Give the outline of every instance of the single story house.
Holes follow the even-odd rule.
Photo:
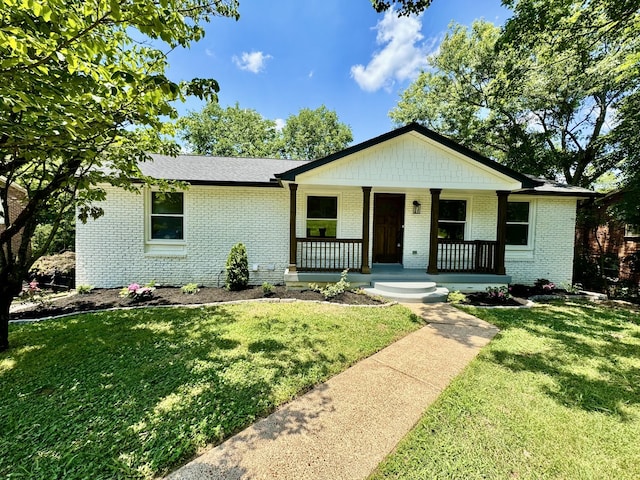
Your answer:
[[[248,250],[251,284],[267,282],[301,287],[311,282],[335,281],[348,268],[350,282],[363,285],[383,276],[406,280],[426,280],[461,291],[484,290],[486,286],[513,283],[531,284],[541,277],[557,283],[571,283],[577,200],[593,195],[589,190],[543,181],[514,171],[417,124],[410,124],[315,161],[233,158],[182,155],[176,158],[159,155],[139,166],[146,176],[189,182],[188,190],[165,194],[147,188],[142,195],[111,187],[102,206],[105,216],[76,226],[77,283],[114,288],[136,281],[178,286],[192,282],[214,286],[223,284],[225,262],[232,245],[243,242]]]

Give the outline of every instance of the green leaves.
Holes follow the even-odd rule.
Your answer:
[[[0,235],[0,279],[18,285],[37,253],[28,249],[28,239],[34,231],[39,217],[45,212],[53,213],[53,222],[76,205],[82,219],[98,216],[103,212],[91,203],[103,199],[102,182],[135,189],[131,180],[152,181],[141,175],[136,163],[147,158],[146,152],[160,148],[175,153],[179,147],[167,144],[163,132],[164,118],[178,116],[172,102],[191,94],[210,99],[217,88],[215,81],[201,79],[181,84],[170,81],[165,74],[168,50],[178,45],[185,47],[203,36],[202,24],[216,14],[237,18],[237,1],[227,0],[210,3],[205,0],[163,0],[160,5],[154,0],[81,2],[61,0],[0,0],[0,176],[8,179],[7,190],[13,181],[27,189],[28,203]],[[0,322],[7,323],[8,311],[0,313]],[[25,237],[18,248],[12,248],[19,236]],[[6,344],[6,338],[0,338],[0,348]],[[145,134],[136,134],[137,129],[143,130]]]
[[[603,6],[612,3],[604,0],[589,3],[592,25],[586,21],[581,2],[558,0],[528,0],[516,3],[515,12],[504,32],[488,22],[475,22],[470,29],[454,24],[441,45],[439,52],[430,59],[432,68],[425,72],[404,92],[398,105],[391,113],[392,120],[400,124],[417,121],[478,151],[525,172],[588,187],[604,174],[620,168],[619,144],[614,133],[623,127],[618,113],[628,97],[640,86],[640,68],[629,63],[640,47],[638,15],[625,10],[626,17],[608,17]],[[609,25],[612,30],[603,31],[604,25]]]
[[[216,103],[208,103],[201,112],[192,112],[179,120],[177,125],[183,139],[187,141],[192,151],[199,154],[241,157],[271,157],[301,159],[314,159],[323,157],[345,148],[353,139],[350,127],[340,122],[336,113],[322,106],[315,110],[301,109],[298,115],[289,116],[281,132],[277,130],[275,121],[265,119],[255,110],[241,108],[238,104],[223,109]],[[196,79],[186,86],[186,91],[198,95],[214,95],[218,90],[218,83]]]

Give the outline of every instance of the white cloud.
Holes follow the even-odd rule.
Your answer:
[[[215,55],[212,49],[206,48],[205,51],[206,56],[210,57],[214,57]]]
[[[308,75],[308,78],[311,78],[309,79],[313,78],[314,72],[315,71],[311,70]]]
[[[266,61],[273,57],[270,55],[266,55],[260,51],[255,51],[250,53],[246,52],[242,53],[241,57],[233,56],[232,59],[238,68],[254,73],[258,73],[263,71],[266,65]]]
[[[376,41],[378,45],[384,45],[383,49],[374,53],[370,61],[366,66],[359,64],[351,67],[351,76],[363,90],[372,92],[382,88],[390,89],[396,81],[401,81],[415,78],[421,69],[427,67],[427,56],[434,48],[437,40],[433,39],[429,43],[421,42],[424,38],[421,32],[422,25],[421,16],[398,17],[396,12],[390,10],[385,13],[383,18],[376,26],[377,34]]]
[[[275,120],[276,126],[276,130],[278,131],[282,131],[286,123],[286,122],[284,119],[278,118],[276,119]]]

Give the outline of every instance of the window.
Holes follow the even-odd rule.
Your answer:
[[[467,212],[467,202],[464,200],[439,200],[439,206],[438,237],[443,239],[464,240],[465,236],[465,229]]]
[[[528,246],[529,242],[529,222],[530,206],[529,202],[507,202],[506,239],[506,245]]]
[[[307,237],[319,237],[336,238],[337,234],[337,197],[333,196],[307,196],[307,220],[306,227]]]
[[[179,192],[162,193],[160,192],[151,192],[151,201],[150,238],[153,240],[184,240],[184,205],[183,193]]]
[[[626,224],[625,227],[625,237],[640,237],[640,225],[636,224]],[[0,211],[0,218],[1,216],[1,209]]]

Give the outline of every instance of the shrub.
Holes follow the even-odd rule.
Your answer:
[[[262,287],[263,295],[265,296],[269,296],[273,294],[273,292],[274,286],[268,282],[264,281],[266,282],[263,282]]]
[[[326,300],[331,299],[343,293],[350,288],[350,284],[347,280],[348,268],[342,271],[340,280],[334,284],[327,284],[326,286],[322,287],[316,284],[309,284],[309,288],[322,294]]]
[[[135,283],[130,284],[128,287],[123,287],[118,295],[123,298],[129,298],[135,301],[149,300],[149,299],[153,298],[154,292],[155,291],[154,282],[152,282],[144,286],[140,286],[139,284]]]
[[[497,301],[504,301],[509,300],[510,296],[508,288],[504,286],[498,287],[486,287],[487,298]]]
[[[247,252],[245,247],[241,242],[232,247],[226,262],[226,287],[228,290],[235,291],[242,290],[248,286],[249,278],[249,273]]]
[[[199,292],[199,287],[197,283],[189,283],[181,287],[181,290],[183,294],[188,294],[193,295]]]
[[[447,299],[448,303],[458,304],[465,301],[466,299],[466,295],[465,295],[459,291],[449,292]]]
[[[91,285],[78,285],[76,288],[77,293],[80,294],[87,294],[91,292],[95,287]]]

